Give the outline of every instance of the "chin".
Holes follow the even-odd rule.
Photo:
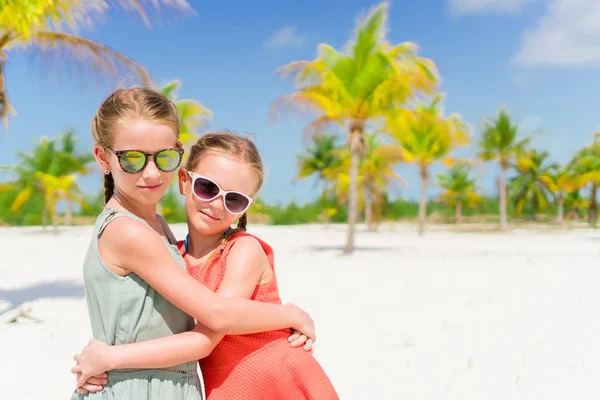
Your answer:
[[[147,194],[141,194],[137,196],[138,201],[144,205],[148,206],[157,205],[163,196],[164,193],[149,193]]]
[[[213,224],[209,223],[201,216],[196,216],[191,222],[191,228],[195,231],[203,235],[213,235],[218,234],[223,232],[227,229],[228,225],[224,225],[222,221],[217,221]]]

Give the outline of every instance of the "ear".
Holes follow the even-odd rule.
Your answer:
[[[187,193],[187,189],[188,185],[187,184],[190,179],[190,178],[187,172],[184,168],[180,168],[178,172],[178,183],[180,194],[185,196]]]
[[[101,167],[103,171],[105,170],[109,170],[110,172],[110,165],[107,159],[107,156],[106,151],[104,148],[97,144],[94,145],[94,151],[93,149],[94,156],[97,162]]]

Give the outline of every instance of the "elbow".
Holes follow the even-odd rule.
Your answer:
[[[227,300],[221,297],[221,300],[213,304],[211,308],[210,319],[208,327],[215,332],[223,334],[228,334],[232,326],[232,325],[227,305]]]

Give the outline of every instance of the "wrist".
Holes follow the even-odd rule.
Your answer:
[[[108,346],[106,353],[106,366],[105,364],[106,371],[115,370],[113,369],[125,368],[122,364],[122,359],[119,355],[122,353],[116,350],[118,346]]]
[[[301,323],[301,322],[295,307],[291,304],[290,303],[286,303],[283,307],[284,312],[284,316],[290,328],[293,328],[298,329],[298,328]]]

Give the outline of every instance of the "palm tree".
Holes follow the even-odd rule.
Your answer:
[[[178,92],[182,83],[178,80],[172,80],[161,87],[157,89],[176,105],[178,110],[180,126],[180,134],[179,138],[185,147],[193,146],[197,139],[199,130],[205,127],[207,122],[213,115],[212,111],[196,100],[190,99],[178,99]]]
[[[140,0],[125,1],[117,0],[89,0],[85,1],[71,0],[50,1],[44,0],[3,0],[0,12],[0,117],[7,128],[9,114],[14,116],[15,112],[8,99],[6,89],[5,64],[9,53],[14,50],[35,50],[38,55],[46,57],[51,61],[62,61],[88,70],[97,76],[117,76],[126,69],[139,77],[144,84],[150,84],[149,74],[141,65],[125,55],[99,43],[70,32],[77,32],[80,28],[92,26],[95,17],[106,15],[113,6],[136,11],[148,25],[150,21],[145,11],[146,5]],[[152,5],[156,8],[163,5],[188,13],[193,11],[185,0],[153,0]]]
[[[36,173],[56,174],[57,170],[57,165],[56,161],[58,152],[56,146],[55,139],[46,137],[42,137],[35,145],[30,154],[19,152],[17,155],[21,161],[13,168],[18,177],[16,183],[20,190],[11,206],[11,212],[18,212],[25,204],[31,200],[33,196],[45,196],[45,191],[42,187],[38,177]],[[42,225],[45,229],[47,225],[47,208],[42,209]]]
[[[455,207],[456,217],[456,223],[461,223],[463,207],[474,208],[484,201],[483,197],[477,193],[476,178],[471,178],[471,165],[465,162],[459,162],[453,166],[444,174],[437,174],[439,186],[446,191],[439,198],[450,206]]]
[[[568,193],[564,200],[564,205],[567,217],[578,220],[583,218],[584,212],[585,209],[589,209],[590,205],[589,200],[582,196],[579,190],[575,190],[572,192]]]
[[[42,196],[43,202],[46,206],[41,209],[42,215],[42,225],[46,228],[48,212],[54,212],[54,205],[56,201],[61,200],[66,202],[67,208],[65,223],[70,225],[72,221],[72,201],[80,203],[79,195],[80,191],[75,182],[75,175],[87,174],[90,170],[87,165],[94,160],[93,155],[86,153],[78,153],[77,148],[77,141],[74,131],[67,131],[58,138],[59,146],[57,146],[57,139],[44,137],[40,139],[29,154],[23,153],[18,153],[20,161],[14,169],[18,176],[16,185],[20,190],[11,207],[12,212],[17,212],[35,196]],[[48,176],[65,179],[54,182]],[[53,215],[53,222],[57,221]],[[48,196],[55,196],[49,199]]]
[[[419,235],[423,236],[426,214],[426,197],[430,168],[433,163],[444,160],[448,163],[453,162],[448,156],[453,149],[459,146],[468,144],[470,140],[470,129],[459,114],[454,114],[444,117],[443,112],[440,107],[442,96],[437,94],[430,104],[420,105],[414,110],[403,110],[398,112],[395,117],[389,119],[386,128],[389,134],[403,148],[403,158],[408,163],[413,163],[418,166],[421,185],[418,219],[419,229]]]
[[[61,145],[58,151],[58,155],[54,161],[57,165],[57,169],[53,171],[56,176],[63,176],[76,174],[81,175],[85,175],[91,171],[88,165],[94,161],[94,156],[90,153],[77,153],[77,139],[75,136],[75,131],[71,130],[62,134],[59,138]],[[65,225],[72,225],[72,205],[73,201],[71,196],[62,196],[66,203],[66,208]],[[70,189],[74,192],[80,192],[74,181]]]
[[[539,177],[541,181],[552,194],[553,194],[558,207],[557,223],[561,225],[564,223],[564,218],[565,198],[568,194],[576,189],[576,185],[574,177],[570,173],[570,172],[565,166],[561,166],[554,164],[548,168],[547,173]]]
[[[323,185],[322,198],[330,191],[332,183],[331,178],[331,171],[336,170],[340,166],[342,159],[339,151],[341,148],[337,142],[339,136],[332,134],[317,134],[312,137],[313,145],[308,148],[306,154],[297,155],[296,162],[298,170],[297,179],[304,179],[312,176],[316,176],[315,185],[320,183]]]
[[[41,172],[36,172],[35,175],[38,179],[44,192],[44,196],[45,202],[44,207],[51,216],[52,223],[55,234],[58,230],[57,222],[58,220],[56,203],[61,200],[65,202],[68,198],[71,201],[75,201],[83,206],[84,204],[79,191],[75,184],[75,175],[56,176]]]
[[[276,70],[282,76],[293,75],[296,92],[282,96],[275,100],[271,108],[272,119],[279,112],[315,110],[318,116],[305,129],[305,135],[321,131],[325,124],[336,123],[347,131],[351,155],[347,238],[344,253],[349,254],[353,251],[355,225],[358,214],[358,180],[360,159],[366,152],[364,134],[366,126],[393,109],[405,106],[419,92],[433,93],[437,86],[437,72],[433,61],[417,57],[417,45],[409,42],[393,45],[385,40],[388,3],[384,2],[372,9],[358,25],[353,38],[345,47],[346,51],[341,52],[324,43],[319,45],[317,58],[309,61],[295,61]]]
[[[515,216],[520,216],[526,203],[531,204],[531,218],[535,219],[536,213],[543,212],[549,205],[549,190],[546,184],[547,180],[545,177],[551,173],[553,166],[544,164],[550,154],[545,151],[538,151],[533,149],[527,151],[518,158],[514,168],[517,174],[510,181],[508,186],[510,191],[511,196],[515,204]]]
[[[406,184],[406,182],[393,168],[403,160],[403,150],[398,145],[382,143],[378,136],[372,133],[365,134],[367,153],[360,161],[358,180],[358,185],[360,195],[358,201],[359,210],[364,210],[365,220],[369,231],[374,231],[376,227],[374,221],[380,219],[383,205],[387,200],[389,186],[396,182]],[[351,162],[351,151],[347,148],[334,151],[342,161],[337,168],[328,170],[325,174],[327,178],[335,183],[336,197],[343,202],[347,201],[349,195],[350,181],[349,171]]]
[[[595,226],[597,218],[597,191],[600,184],[600,132],[594,132],[594,142],[578,151],[567,167],[574,177],[577,188],[583,188],[589,185],[590,190],[588,221],[590,225]]]
[[[495,119],[489,118],[485,123],[482,137],[479,144],[481,149],[478,155],[483,161],[497,160],[500,165],[500,176],[498,181],[498,185],[500,201],[500,230],[508,230],[507,213],[507,187],[506,174],[512,163],[518,155],[522,152],[525,145],[529,143],[530,138],[525,138],[517,141],[518,126],[513,124],[507,111],[502,108]]]

